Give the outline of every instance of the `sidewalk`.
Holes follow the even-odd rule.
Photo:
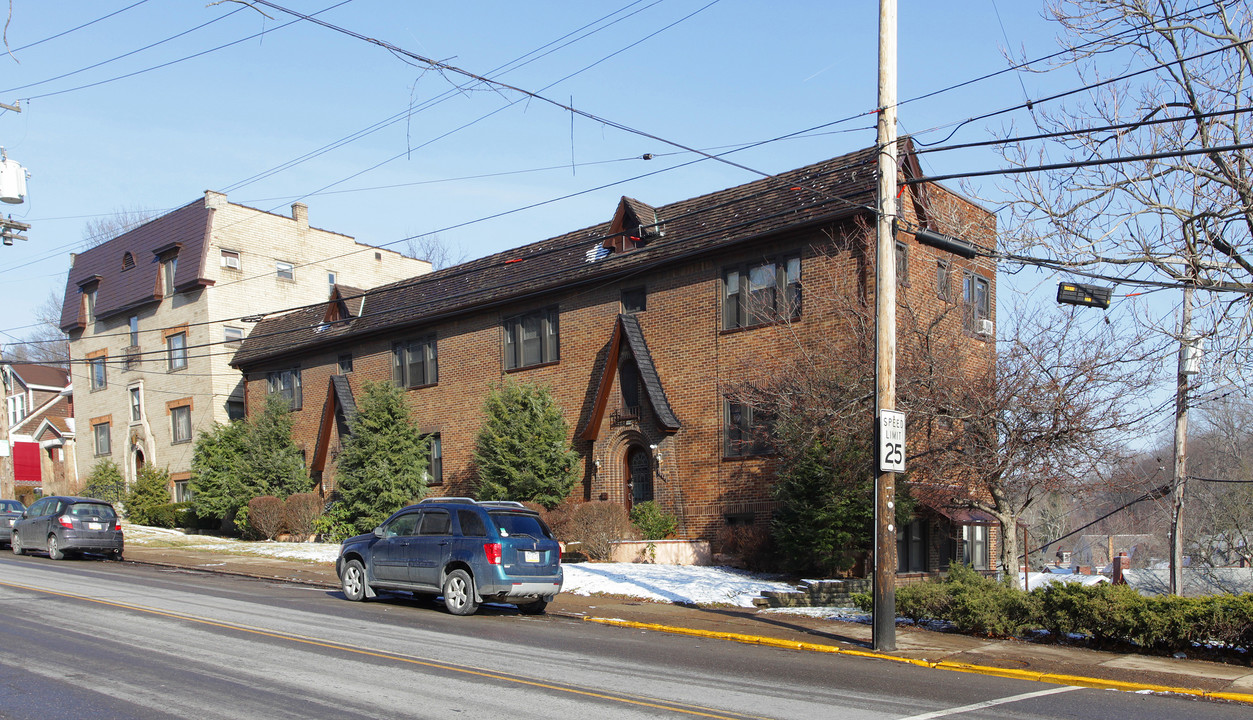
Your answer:
[[[897,651],[885,653],[872,652],[870,626],[746,608],[701,607],[659,603],[608,596],[585,596],[563,593],[547,608],[550,615],[584,621],[785,647],[805,651],[847,653],[944,669],[1091,687],[1185,693],[1253,703],[1253,667],[1152,656],[1111,653],[1013,640],[988,639],[897,626]],[[158,547],[127,546],[126,561],[339,588],[333,567],[329,564]]]

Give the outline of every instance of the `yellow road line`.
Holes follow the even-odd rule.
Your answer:
[[[1080,676],[1009,669],[940,660],[935,662],[901,657],[877,652],[743,634],[700,630],[615,619],[584,616],[584,621],[614,626],[650,630],[667,633],[710,638],[781,648],[879,659],[930,668],[1090,688],[1179,694],[1249,703],[1253,703],[1253,693],[1227,692],[1129,682]]]
[[[740,714],[727,714],[716,709],[641,696],[629,696],[625,694],[613,694],[566,685],[559,685],[467,666],[461,666],[378,651],[336,642],[210,619],[143,606],[107,600],[8,582],[0,581],[0,586],[82,601],[114,608],[175,619],[198,624],[349,653],[394,661],[514,684],[636,706],[719,720],[766,720],[755,716]]]

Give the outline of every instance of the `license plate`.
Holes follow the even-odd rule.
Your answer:
[[[99,530],[103,529],[102,523],[94,522],[90,522],[86,523],[88,530]]]
[[[524,562],[531,563],[540,563],[540,552],[536,551],[524,551]]]

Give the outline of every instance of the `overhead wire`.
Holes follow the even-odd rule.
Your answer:
[[[39,45],[46,42],[51,41],[85,28],[144,4],[149,0],[137,0],[139,1],[110,13],[61,32],[10,50],[7,52],[14,54]]]

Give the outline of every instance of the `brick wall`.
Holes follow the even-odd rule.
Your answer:
[[[579,499],[629,503],[627,458],[632,449],[661,454],[653,480],[656,502],[680,516],[684,538],[713,538],[730,516],[763,524],[772,510],[769,492],[776,461],[769,457],[723,458],[723,396],[745,380],[769,378],[771,371],[795,359],[807,340],[829,340],[845,319],[839,316],[840,302],[873,302],[873,265],[866,251],[874,239],[863,222],[785,233],[751,246],[683,262],[625,280],[548,296],[349,345],[330,345],[291,361],[246,368],[248,412],[257,412],[265,399],[267,370],[298,366],[302,372],[303,408],[294,416],[294,439],[313,458],[331,376],[342,353],[352,352],[354,366],[348,380],[358,398],[365,381],[391,381],[392,342],[435,332],[438,341],[439,383],[406,391],[405,396],[422,431],[441,434],[445,484],[440,494],[474,494],[470,462],[487,388],[506,377],[550,386],[570,428],[572,441],[583,459],[583,479],[573,495]],[[647,309],[636,316],[670,405],[683,426],[671,434],[660,429],[646,398],[639,419],[615,420],[611,414],[620,404],[616,379],[604,415],[589,441],[578,434],[589,420],[615,332],[622,289],[645,286]],[[723,268],[792,252],[802,252],[803,312],[794,322],[729,331],[720,329]],[[962,372],[973,374],[992,366],[994,343],[963,330],[960,284],[945,301],[936,289],[936,256],[950,258],[955,278],[963,271],[979,272],[995,288],[995,265],[989,260],[964,261],[921,245],[903,233],[911,263],[910,282],[899,291],[902,302],[919,318],[943,317],[938,330],[954,339]],[[502,348],[502,320],[515,314],[554,305],[560,310],[560,362],[506,373]],[[928,213],[950,218],[953,226],[935,229],[964,235],[987,248],[995,244],[987,214],[952,194],[932,188]],[[333,488],[333,462],[328,460],[322,480],[325,489]],[[918,222],[914,205],[906,204],[911,222]]]

